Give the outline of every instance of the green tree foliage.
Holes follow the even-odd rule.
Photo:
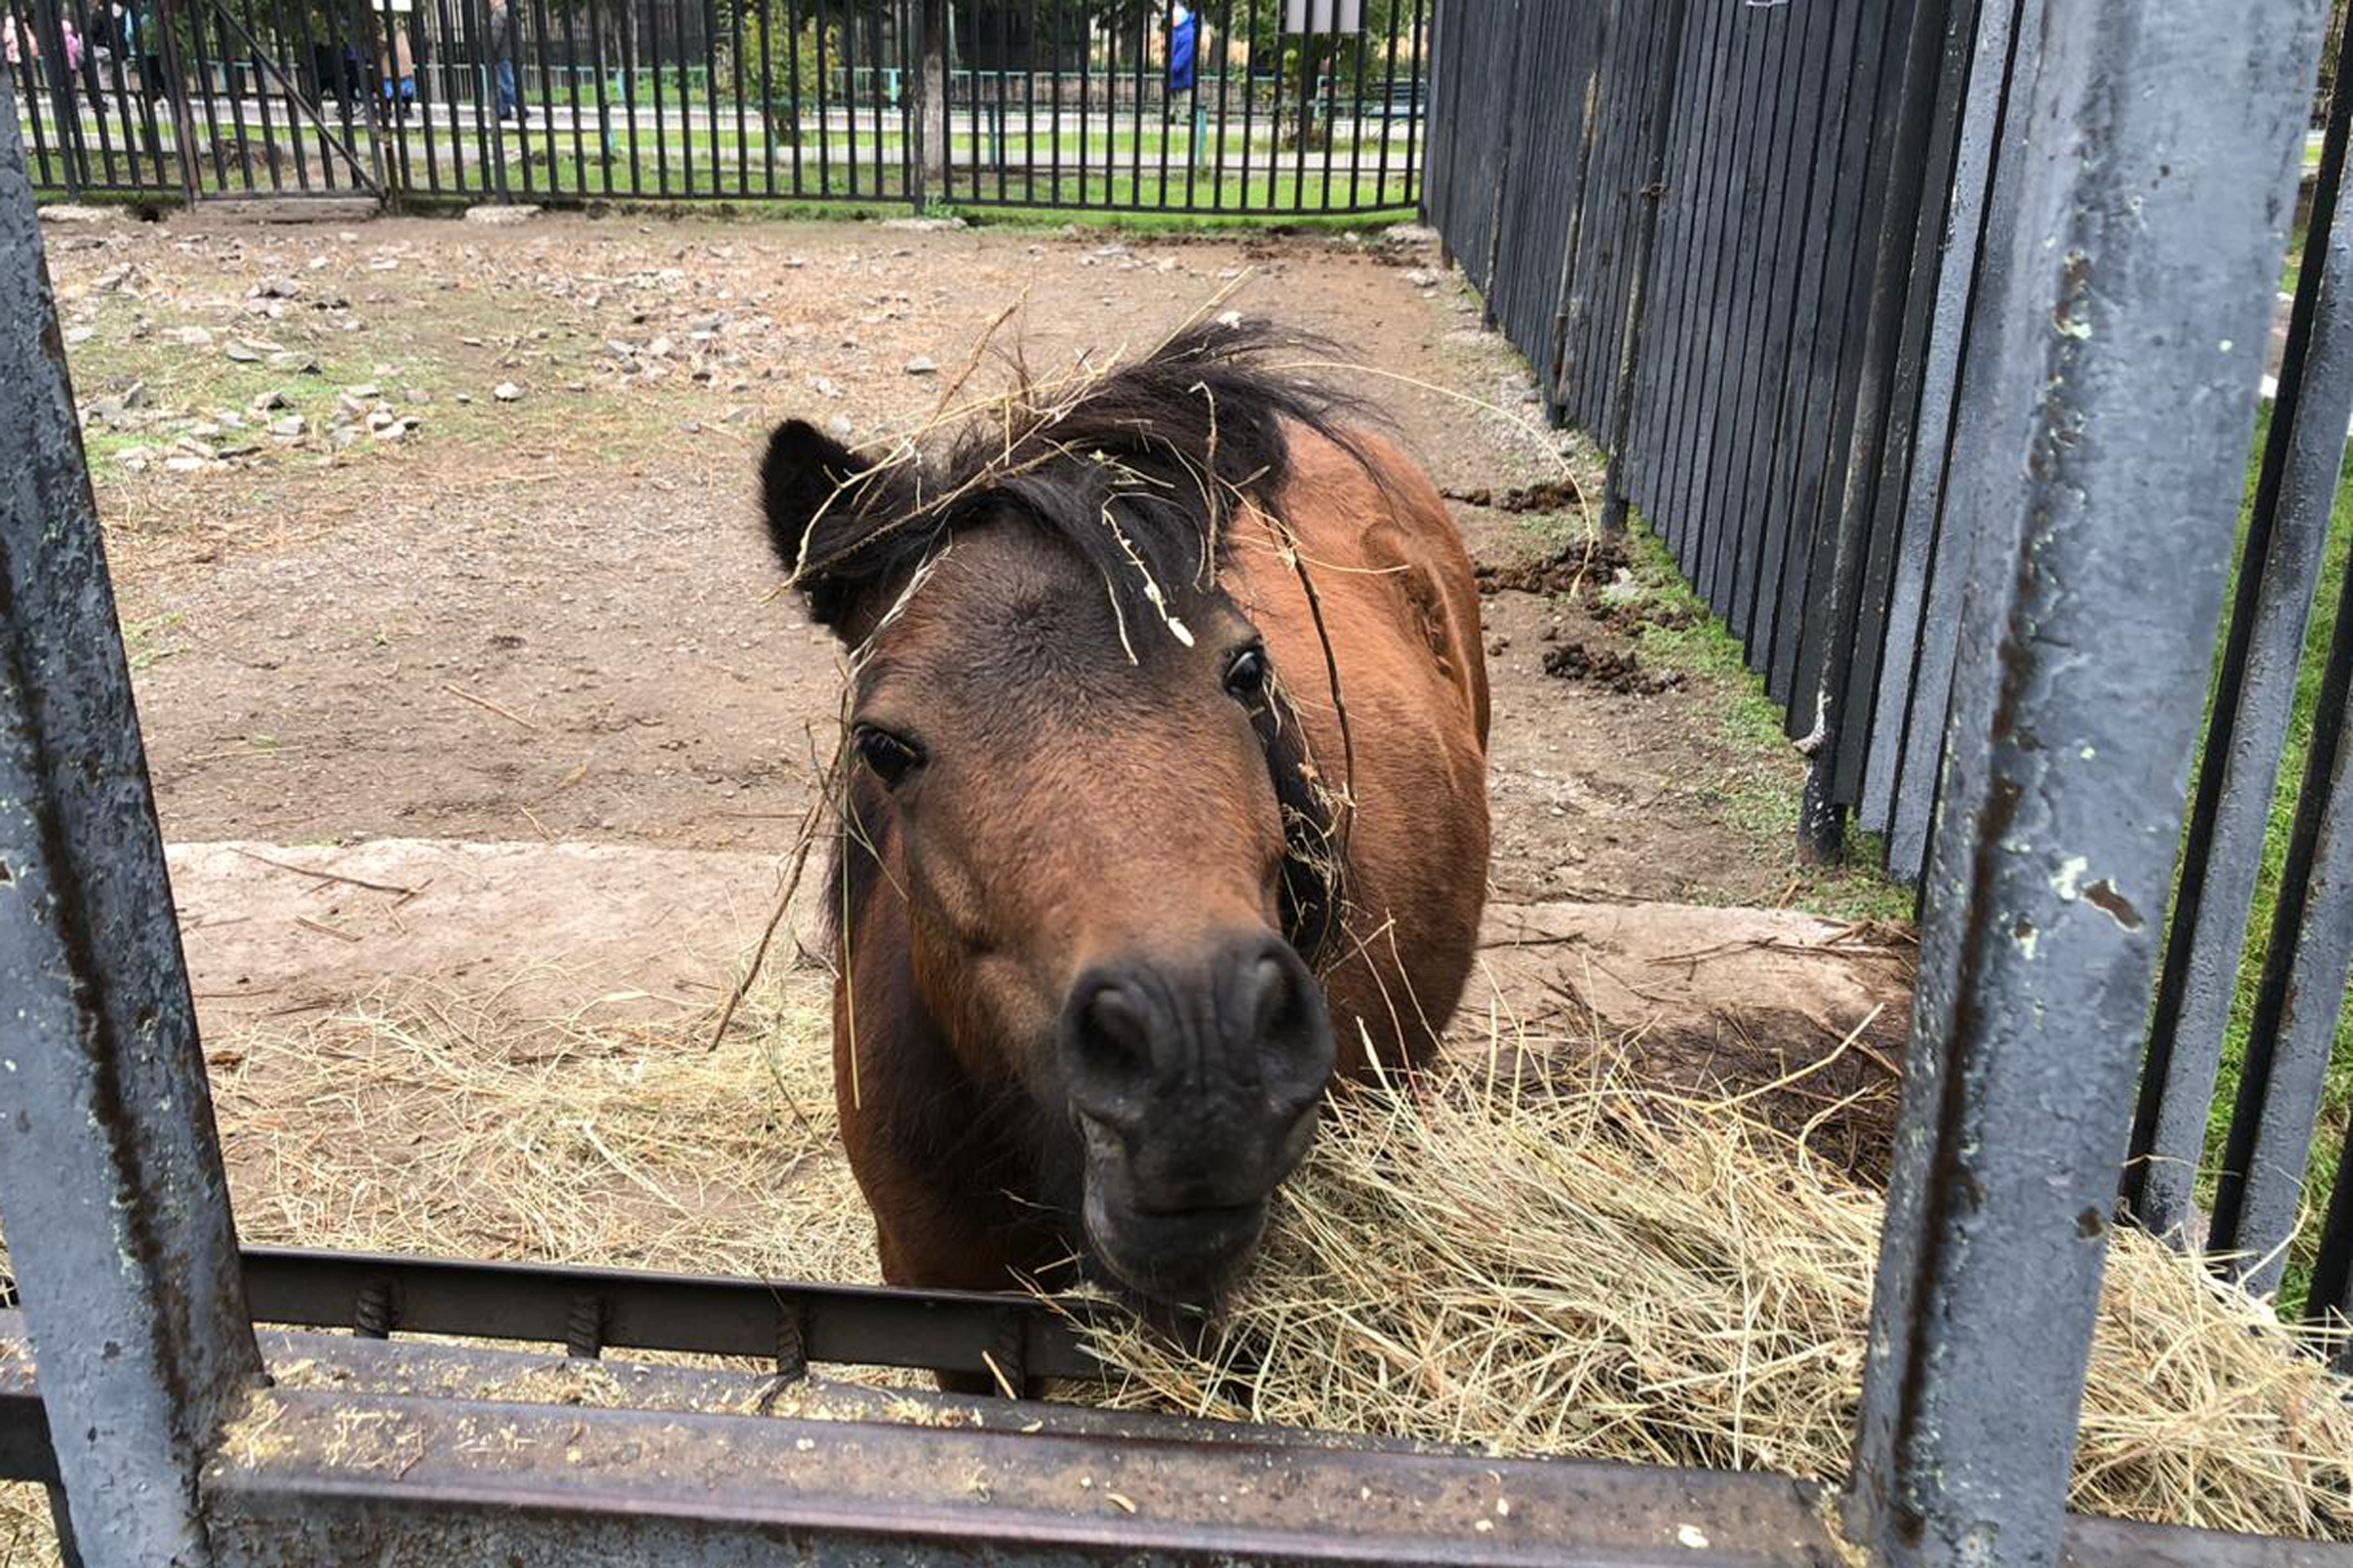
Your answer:
[[[733,54],[741,39],[743,100],[758,107],[772,139],[797,144],[802,116],[815,113],[822,97],[841,91],[845,84],[841,68],[845,58],[839,21],[823,28],[788,0],[715,0],[720,62],[713,93],[724,101],[735,99],[737,89]]]

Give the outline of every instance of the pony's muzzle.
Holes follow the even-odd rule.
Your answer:
[[[1293,948],[1269,931],[1214,941],[1203,955],[1176,962],[1143,955],[1093,967],[1073,986],[1060,1023],[1060,1053],[1071,1108],[1086,1136],[1084,1225],[1098,1258],[1128,1285],[1155,1299],[1206,1306],[1246,1262],[1262,1229],[1268,1196],[1302,1159],[1313,1137],[1315,1110],[1334,1069],[1336,1051],[1321,990]]]

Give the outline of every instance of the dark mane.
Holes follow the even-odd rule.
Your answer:
[[[1146,576],[1172,598],[1183,586],[1208,587],[1226,554],[1225,521],[1243,499],[1274,515],[1289,472],[1286,424],[1314,432],[1364,460],[1344,421],[1364,420],[1356,402],[1298,374],[1300,362],[1335,363],[1328,342],[1252,321],[1193,325],[1145,358],[1112,371],[1038,381],[1024,372],[1003,405],[984,409],[943,445],[908,444],[885,454],[870,446],[853,456],[871,467],[843,479],[809,523],[805,542],[785,563],[809,594],[813,615],[830,625],[867,590],[902,580],[955,529],[1010,514],[1054,537],[1097,572],[1130,619],[1149,612]]]

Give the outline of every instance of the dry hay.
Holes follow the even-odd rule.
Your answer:
[[[657,1024],[611,1022],[593,1008],[564,1018],[525,1018],[491,1002],[419,992],[362,1002],[311,1023],[247,1028],[206,1049],[240,1235],[250,1242],[828,1280],[873,1278],[872,1230],[838,1149],[824,986],[805,973],[751,990],[724,1041],[713,1047],[710,1017],[691,1014]]]
[[[1854,1416],[1880,1214],[1877,1197],[1760,1114],[1766,1103],[1638,1086],[1621,1052],[1585,1053],[1573,1078],[1498,1038],[1491,1060],[1446,1069],[1404,1094],[1384,1087],[1351,1093],[1333,1111],[1307,1171],[1285,1190],[1269,1249],[1216,1342],[1198,1354],[1133,1329],[1098,1341],[1121,1382],[1069,1394],[1125,1405],[1473,1444],[1496,1451],[1764,1469],[1833,1480],[1843,1471]],[[585,1014],[548,1020],[429,993],[371,1000],[309,1023],[267,1022],[216,1036],[207,1051],[241,1229],[247,1240],[839,1280],[874,1279],[871,1226],[839,1151],[822,980],[803,970],[754,987],[716,1049],[708,1016],[649,1026]],[[2118,1235],[2084,1414],[2074,1505],[2088,1512],[2274,1533],[2353,1539],[2353,1414],[2337,1384],[2269,1313],[2138,1234]],[[0,1568],[55,1562],[38,1489],[0,1487]]]
[[[1409,1091],[1386,1085],[1345,1095],[1327,1120],[1307,1169],[1284,1190],[1268,1247],[1219,1333],[1193,1349],[1124,1325],[1098,1332],[1093,1349],[1122,1375],[1111,1404],[1478,1446],[1502,1455],[1553,1454],[1647,1463],[1769,1470],[1834,1482],[1843,1475],[1854,1431],[1881,1216],[1880,1198],[1732,1099],[1687,1097],[1638,1085],[1620,1055],[1564,1084],[1467,1065],[1448,1068]],[[2072,1506],[2084,1512],[2254,1532],[2353,1540],[2353,1411],[2347,1391],[2268,1310],[2138,1232],[2120,1231],[2112,1248],[2085,1405]]]

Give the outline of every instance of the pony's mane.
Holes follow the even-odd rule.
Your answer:
[[[1366,420],[1356,401],[1298,374],[1304,365],[1336,363],[1328,342],[1258,321],[1193,324],[1143,358],[1106,370],[1084,366],[1040,379],[1015,362],[1012,389],[981,405],[944,438],[926,434],[855,454],[868,467],[849,479],[811,523],[795,574],[818,596],[840,605],[878,585],[903,581],[958,527],[1013,521],[1051,535],[1101,577],[1131,626],[1187,585],[1208,589],[1227,555],[1227,520],[1244,500],[1275,517],[1289,472],[1287,425],[1312,432],[1366,461],[1347,425]]]

